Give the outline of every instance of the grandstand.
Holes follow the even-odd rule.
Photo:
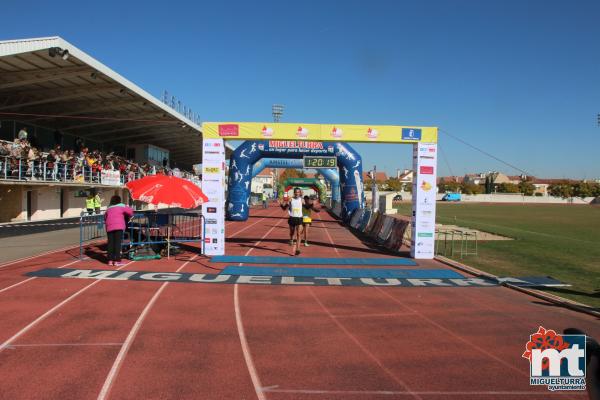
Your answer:
[[[49,37],[6,41],[0,41],[0,223],[33,220],[40,220],[77,216],[83,210],[85,193],[90,190],[99,191],[106,200],[115,192],[128,200],[127,191],[122,188],[127,181],[147,174],[162,173],[178,175],[198,182],[198,176],[183,171],[193,171],[193,165],[201,162],[202,133],[197,121],[193,121],[190,113],[181,113],[162,102],[128,80],[60,37]]]

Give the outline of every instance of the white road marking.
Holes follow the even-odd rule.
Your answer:
[[[96,280],[78,291],[56,305],[41,315],[10,338],[0,345],[0,353],[9,345],[14,341],[26,333],[31,329],[44,320],[53,313],[67,303],[76,298],[82,293],[102,281],[103,280]],[[132,261],[116,269],[119,270],[133,263]]]
[[[32,280],[39,278],[37,277],[31,277],[16,283],[10,286],[0,289],[0,293],[1,293],[15,287],[20,286],[20,285]],[[77,259],[79,260],[72,261],[57,268],[59,269],[63,268],[78,262],[82,260]]]
[[[266,400],[266,396],[263,390],[262,385],[255,366],[249,347],[245,333],[239,302],[239,293],[238,284],[234,284],[234,304],[236,324],[245,361],[250,376],[258,399],[261,400]],[[274,226],[254,245],[257,246],[280,224],[283,219],[280,219],[275,226]],[[244,256],[248,256],[255,247],[252,247],[246,252]]]
[[[16,344],[8,345],[6,349],[15,349],[21,347],[67,347],[90,346],[122,346],[124,343],[35,343],[31,344]]]
[[[158,298],[170,282],[164,282],[146,305],[131,329],[116,358],[97,398],[99,400],[106,399],[121,366],[143,322],[157,300]],[[175,272],[181,271],[185,266],[199,256],[195,254],[191,259],[182,264]]]

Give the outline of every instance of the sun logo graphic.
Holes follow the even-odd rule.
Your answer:
[[[558,334],[553,330],[547,330],[540,326],[537,332],[533,333],[525,346],[525,351],[522,356],[530,361],[530,385],[546,385],[550,391],[563,390],[585,390],[586,350],[586,335],[564,335]]]
[[[376,129],[368,128],[367,133],[367,138],[369,138],[371,140],[376,140],[378,136],[378,132]]]
[[[299,126],[297,130],[297,136],[303,138],[304,138],[308,137],[309,131],[308,129],[301,126]]]
[[[343,134],[343,130],[334,126],[331,132],[331,136],[334,138],[341,138]]]
[[[269,138],[273,136],[273,130],[271,127],[267,127],[266,125],[262,127],[261,133],[263,137],[267,137]]]

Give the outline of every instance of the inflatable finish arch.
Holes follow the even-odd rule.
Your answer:
[[[326,189],[319,179],[313,178],[288,178],[283,182],[282,189],[286,192],[292,188],[298,187],[301,188],[309,188],[313,190],[318,193],[319,198],[320,202],[324,203],[326,199]]]
[[[274,140],[262,140],[258,141],[248,140],[236,148],[231,158],[230,164],[228,186],[228,199],[226,207],[227,220],[244,221],[248,219],[249,209],[250,186],[254,164],[260,159],[265,158],[301,159],[305,156],[336,156],[338,165],[342,198],[342,218],[347,221],[356,209],[364,206],[364,197],[362,177],[362,160],[359,154],[346,143]]]
[[[291,168],[302,169],[304,165],[302,159],[286,159],[264,158],[254,163],[252,174],[252,179],[267,167],[274,168]],[[339,173],[337,169],[332,169],[325,168],[316,170],[329,182],[331,189],[331,196],[332,202],[336,203],[340,202],[341,197],[340,190]]]

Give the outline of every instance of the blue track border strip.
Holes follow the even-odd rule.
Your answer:
[[[243,266],[226,266],[220,273],[220,275],[268,276],[276,276],[338,278],[365,278],[384,279],[388,278],[413,279],[455,279],[466,278],[454,270],[446,269],[387,269],[365,268],[310,268],[288,267]]]
[[[260,264],[272,264],[315,265],[354,265],[377,266],[417,266],[417,263],[411,259],[398,257],[396,258],[389,257],[381,258],[324,258],[302,257],[279,257],[257,256],[247,256],[226,255],[222,256],[213,256],[210,262],[221,263],[237,263]]]

